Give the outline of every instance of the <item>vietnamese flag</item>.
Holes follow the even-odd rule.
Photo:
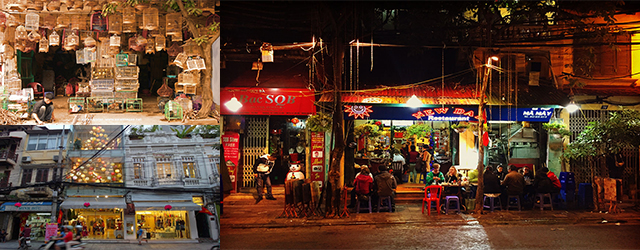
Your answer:
[[[487,147],[489,144],[490,140],[489,135],[487,131],[484,131],[482,139],[483,143],[483,146]]]

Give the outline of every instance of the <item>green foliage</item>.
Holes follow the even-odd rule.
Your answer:
[[[406,128],[406,133],[404,133],[405,138],[409,138],[414,136],[414,135],[418,137],[418,138],[422,138],[430,136],[432,132],[432,127],[429,125],[425,123],[418,123],[410,126]]]
[[[625,110],[611,113],[611,118],[603,122],[590,122],[588,126],[580,133],[576,139],[569,144],[563,155],[564,159],[575,159],[583,157],[595,157],[613,153],[617,153],[626,148],[633,148],[637,149],[640,145],[640,111],[632,110]]]
[[[198,127],[193,132],[200,135],[204,138],[215,138],[220,136],[220,126],[218,125],[199,125],[195,126]]]
[[[356,138],[359,138],[364,135],[372,139],[379,137],[381,134],[381,130],[380,132],[379,126],[371,123],[366,123],[359,125],[355,126],[354,131]]]
[[[571,136],[571,132],[568,130],[566,125],[562,123],[556,122],[552,122],[554,123],[543,123],[543,129],[544,129],[550,134],[558,134],[564,136],[562,137]]]
[[[314,115],[310,115],[307,120],[307,124],[306,125],[309,130],[313,132],[325,132],[331,129],[332,125],[332,118],[329,114],[321,113],[323,112],[319,112]]]
[[[132,136],[137,137],[144,136],[144,127],[145,126],[141,125],[136,127],[136,126],[131,127],[129,135]]]
[[[188,125],[190,126],[182,126],[181,129],[173,128],[170,129],[175,132],[177,137],[182,138],[180,139],[185,138],[191,134],[197,127],[198,126],[194,126]]]
[[[456,124],[452,124],[451,127],[453,129],[465,129],[469,128],[469,123],[465,122],[460,122]]]
[[[107,16],[116,12],[117,7],[118,9],[118,4],[116,3],[107,3],[102,6],[102,16]]]

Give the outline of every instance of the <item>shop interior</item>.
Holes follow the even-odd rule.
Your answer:
[[[44,239],[46,228],[46,223],[50,223],[51,213],[29,213],[25,221],[25,225],[29,225],[32,229],[31,236],[33,241],[44,241]]]
[[[124,230],[122,218],[122,209],[114,209],[70,209],[70,213],[72,220],[70,220],[70,225],[82,225],[84,231],[88,232],[87,239],[124,239]]]
[[[304,125],[306,120],[300,118],[280,116],[271,116],[269,119],[269,151],[270,155],[276,157],[276,159],[271,176],[271,180],[272,184],[284,184],[291,165],[297,163],[301,171],[305,172],[305,165],[307,142],[307,137]]]
[[[187,218],[187,211],[142,211],[140,212],[136,212],[136,222],[147,234],[146,238],[153,239],[169,239],[190,238],[189,225],[189,221]]]

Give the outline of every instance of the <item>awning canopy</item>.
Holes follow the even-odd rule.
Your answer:
[[[170,201],[166,201],[164,202],[134,202],[134,204],[136,211],[164,211],[166,205],[171,205],[171,210],[181,210],[198,211],[202,209],[202,207],[192,202],[182,202],[178,201],[174,202]]]
[[[187,201],[191,202],[193,198],[192,194],[186,193],[165,193],[161,194],[149,192],[135,192],[131,194],[131,200],[134,202],[153,202],[158,201],[156,202],[167,201]]]
[[[69,197],[60,205],[61,209],[82,209],[86,208],[91,209],[109,209],[118,208],[123,209],[127,207],[125,199],[121,197],[103,198],[73,197]],[[89,203],[89,207],[85,207],[84,203]]]

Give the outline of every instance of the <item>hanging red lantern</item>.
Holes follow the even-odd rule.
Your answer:
[[[167,205],[163,208],[166,210],[171,210],[172,208],[172,206],[171,205]]]
[[[83,206],[87,208],[91,205],[89,204],[91,203],[87,202],[82,205],[85,205]]]
[[[377,121],[376,120],[375,125],[380,126],[382,125],[382,122],[381,121]]]
[[[14,204],[14,206],[19,208],[23,205],[19,202],[18,202]]]
[[[299,119],[297,118],[293,118],[292,117],[291,121],[295,126],[298,122],[299,124]]]

